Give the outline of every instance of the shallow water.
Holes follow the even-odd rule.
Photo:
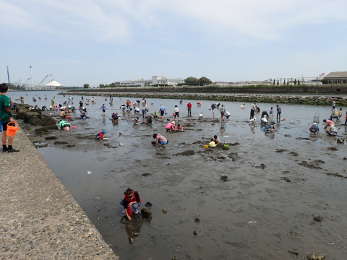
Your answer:
[[[188,130],[182,133],[166,134],[163,130],[164,122],[154,122],[152,127],[141,125],[134,127],[130,119],[122,118],[118,125],[113,126],[109,118],[112,111],[117,111],[126,98],[114,98],[115,104],[111,108],[103,97],[96,97],[98,104],[87,106],[90,118],[85,121],[77,120],[73,122],[77,127],[71,134],[94,134],[101,129],[107,129],[108,142],[115,148],[107,148],[101,143],[87,139],[79,140],[73,149],[51,145],[40,150],[58,177],[71,192],[110,245],[122,259],[171,259],[174,255],[178,259],[301,259],[304,255],[315,252],[325,255],[330,259],[345,259],[347,251],[346,245],[347,233],[347,179],[340,176],[347,176],[347,150],[346,145],[336,145],[336,139],[323,135],[310,139],[307,131],[314,114],[319,114],[321,120],[329,115],[330,107],[281,105],[283,121],[274,136],[266,136],[259,126],[252,129],[247,122],[250,104],[243,111],[238,103],[223,102],[233,118],[222,127],[220,123],[183,119],[183,122],[191,124]],[[118,213],[119,203],[123,192],[128,186],[138,190],[143,200],[152,202],[153,220],[142,224],[140,233],[133,244],[129,244],[125,225],[120,223]],[[203,150],[200,144],[192,144],[218,133],[224,143],[241,143],[226,151],[217,149],[210,152]],[[182,115],[186,117],[185,100],[181,106],[178,100],[148,99],[151,112],[156,111],[161,104],[165,104],[171,114],[175,104],[180,106]],[[39,105],[49,105],[49,98],[56,92],[12,92],[11,97],[25,96],[25,103],[33,104],[31,95],[48,96],[48,100],[38,100]],[[170,143],[163,149],[153,147],[150,143],[152,134],[158,131],[167,136]],[[193,117],[202,112],[205,117],[213,117],[208,109],[213,102],[203,101],[200,109],[193,100]],[[180,156],[175,154],[192,149],[196,154],[189,156]],[[106,118],[101,117],[101,103],[107,104]],[[347,130],[344,126],[339,126],[339,135],[345,138]],[[323,222],[314,222],[313,216],[323,216]],[[59,140],[70,138],[67,133],[62,133]],[[259,104],[262,109],[269,109],[270,104]],[[219,178],[223,175],[229,176],[225,183]],[[57,101],[63,102],[64,96],[56,96]],[[298,258],[287,250],[298,252]],[[74,96],[76,108],[79,96]],[[340,177],[329,175],[339,173]],[[151,174],[145,178],[144,173]],[[330,147],[336,147],[336,152]]]

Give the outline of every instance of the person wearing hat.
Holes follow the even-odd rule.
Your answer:
[[[96,136],[96,139],[99,140],[104,140],[106,132],[105,130],[101,130],[101,132],[100,130]]]

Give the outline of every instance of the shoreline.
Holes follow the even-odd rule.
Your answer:
[[[75,91],[73,92],[62,92],[58,94],[63,95],[71,95],[94,96],[107,96],[120,97],[143,98],[177,99],[202,100],[227,101],[232,102],[262,103],[296,104],[307,105],[317,105],[328,106],[332,104],[332,101],[335,101],[337,106],[347,106],[347,96],[336,96],[298,95],[292,95],[248,94],[230,94],[226,95],[216,94],[194,93],[150,93],[140,92],[142,93],[126,92],[119,93],[111,92],[93,92]]]
[[[119,259],[102,237],[85,212],[49,167],[38,150],[37,151],[23,129],[16,135],[15,147],[20,149],[19,153],[1,154],[0,177],[3,188],[0,192],[0,207],[2,214],[0,221],[0,226],[2,230],[2,236],[1,257],[10,259],[17,258],[69,258],[100,257],[104,259]]]

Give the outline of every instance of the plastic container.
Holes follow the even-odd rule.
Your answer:
[[[209,147],[209,145],[203,145],[203,148],[208,149]]]
[[[224,144],[222,148],[224,150],[229,150],[230,148],[231,147],[227,144]]]
[[[16,136],[16,134],[19,129],[19,128],[16,123],[10,122],[7,124],[7,128],[6,135],[12,137]]]

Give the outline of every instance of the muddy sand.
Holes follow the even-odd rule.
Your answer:
[[[153,126],[139,125],[134,127],[130,117],[125,116],[114,126],[108,117],[102,118],[99,108],[105,98],[97,97],[98,104],[88,107],[91,118],[85,121],[79,120],[72,121],[78,127],[69,133],[52,130],[39,136],[31,136],[34,141],[47,143],[39,149],[57,176],[72,193],[101,233],[108,244],[124,259],[302,259],[311,254],[323,255],[330,259],[340,260],[346,258],[347,221],[345,217],[347,213],[347,149],[346,144],[338,144],[336,139],[321,134],[317,137],[310,137],[306,131],[315,111],[324,116],[329,111],[328,107],[315,108],[303,106],[282,106],[286,120],[282,121],[277,133],[266,136],[259,126],[251,128],[246,121],[249,109],[241,110],[238,103],[225,103],[233,118],[223,124],[211,118],[205,108],[206,118],[202,121],[197,120],[195,102],[193,109],[194,119],[182,118],[181,123],[187,127],[186,132],[167,134],[163,130],[164,122],[153,122]],[[143,201],[152,203],[152,220],[126,225],[120,223],[119,204],[123,192],[129,186],[139,191]],[[202,145],[214,134],[219,135],[223,142],[230,143],[230,149],[203,149]],[[169,143],[165,148],[153,147],[150,142],[153,132],[160,132],[168,137]],[[106,129],[109,140],[102,142],[95,141],[93,137],[99,129]],[[168,107],[180,103],[176,100],[154,100],[149,100],[156,109],[162,102]],[[116,98],[117,105],[108,109],[107,114],[117,110],[123,99]],[[139,233],[131,245],[128,240],[129,231]],[[339,126],[339,137],[345,139],[347,128]],[[185,100],[180,110],[184,111]],[[206,100],[203,107],[210,105]]]

